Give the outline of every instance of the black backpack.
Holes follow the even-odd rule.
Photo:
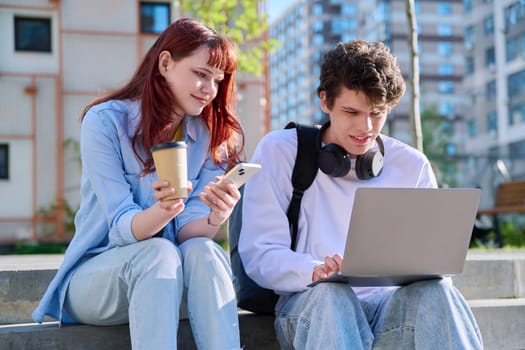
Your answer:
[[[318,171],[318,156],[320,147],[319,126],[307,126],[291,122],[284,129],[296,128],[298,143],[298,149],[292,175],[293,195],[287,211],[287,215],[290,227],[291,241],[291,248],[295,249],[297,237],[299,211],[303,194],[313,182]],[[274,308],[279,296],[272,290],[262,288],[247,276],[238,252],[238,242],[242,224],[242,195],[229,219],[229,239],[231,263],[234,279],[234,286],[236,291],[238,306],[245,310],[260,314],[274,314]],[[240,190],[242,194],[244,186]]]

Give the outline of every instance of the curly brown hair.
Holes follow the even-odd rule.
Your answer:
[[[325,91],[327,107],[331,109],[336,98],[340,93],[343,86],[351,90],[360,91],[365,93],[371,104],[378,105],[395,106],[405,91],[405,83],[395,57],[391,53],[388,47],[380,42],[360,40],[354,40],[344,43],[340,43],[326,54],[321,67],[320,82],[317,92]]]

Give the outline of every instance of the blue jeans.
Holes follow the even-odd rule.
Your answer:
[[[177,335],[181,306],[186,307],[196,345],[200,349],[240,349],[240,341],[237,308],[231,270],[227,256],[219,245],[207,238],[193,238],[176,247],[172,242],[162,238],[152,238],[135,244],[111,249],[92,258],[76,269],[69,285],[64,307],[70,315],[79,322],[94,325],[112,325],[129,323],[132,349],[177,349]]]
[[[350,286],[338,283],[322,283],[306,291],[292,295],[277,312],[275,323],[276,334],[282,349],[404,349],[440,349],[476,350],[483,348],[481,336],[475,320],[463,297],[452,284],[451,278],[417,282],[404,287],[375,294],[362,300],[358,299]]]

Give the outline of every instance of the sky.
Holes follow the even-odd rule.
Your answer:
[[[290,0],[266,0],[266,8],[267,6],[269,20],[270,22],[277,18],[280,14],[284,12],[294,1]]]

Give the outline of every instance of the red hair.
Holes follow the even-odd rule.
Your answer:
[[[226,162],[229,167],[238,162],[244,147],[244,133],[240,123],[234,114],[236,98],[236,88],[235,75],[237,67],[237,57],[234,46],[223,36],[212,29],[192,19],[183,18],[174,22],[163,31],[146,54],[143,60],[129,82],[121,88],[91,102],[83,111],[82,118],[92,106],[113,99],[122,99],[141,100],[141,107],[142,117],[132,138],[132,143],[135,154],[144,166],[144,173],[153,172],[154,168],[153,160],[149,150],[153,145],[169,141],[171,136],[169,131],[172,124],[171,112],[175,109],[175,100],[167,83],[159,71],[158,60],[160,53],[165,50],[171,53],[172,58],[176,61],[192,55],[194,51],[204,45],[209,48],[209,65],[224,72],[224,79],[220,82],[217,94],[213,101],[204,108],[201,115],[208,127],[211,136],[210,145],[211,156],[216,164]],[[139,142],[147,153],[144,160],[136,148]]]

